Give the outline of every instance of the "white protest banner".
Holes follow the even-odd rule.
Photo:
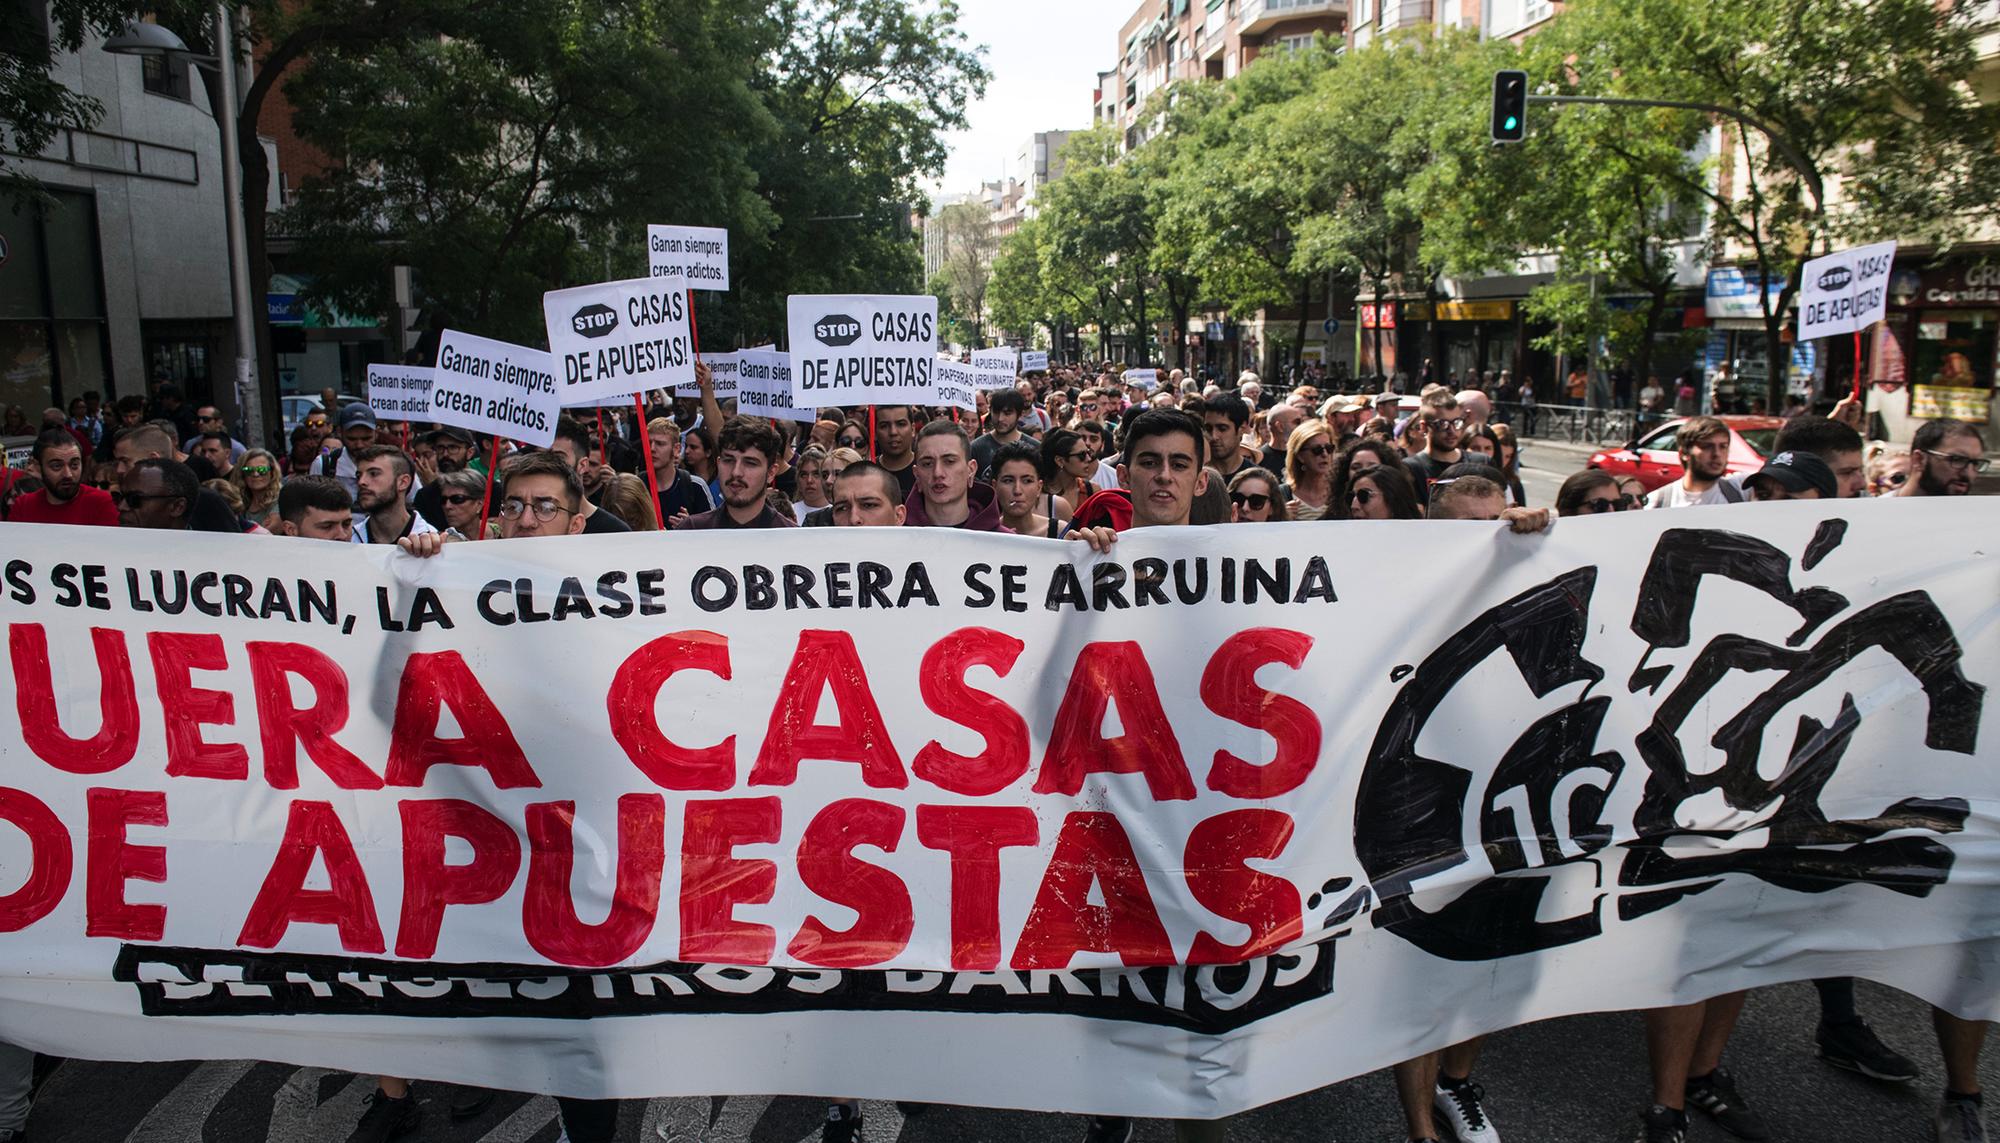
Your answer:
[[[1513,536],[1502,523],[1381,522],[1131,530],[1104,556],[1078,544],[932,528],[591,536],[458,544],[425,561],[381,545],[0,523],[0,861],[0,1029],[21,1046],[72,1058],[269,1060],[584,1097],[781,1093],[1207,1118],[1291,1096],[1499,1028],[1586,1011],[1656,1007],[1788,980],[1858,974],[1980,1020],[2000,1009],[2000,657],[1991,548],[2000,501],[1946,497],[1771,504],[1568,519],[1546,535]],[[1381,592],[1382,551],[1400,554],[1395,593]]]
[[[684,291],[661,279],[647,278],[597,284],[544,293],[546,332],[561,380],[561,405],[570,407],[693,382],[695,376],[687,297]]]
[[[932,370],[936,354],[937,298],[929,295],[794,295],[788,298],[788,325],[795,403],[802,407],[865,405],[888,403],[933,403]]]
[[[1808,262],[1803,266],[1799,299],[1798,340],[1803,342],[1821,337],[1849,334],[1866,328],[1886,317],[1887,289],[1898,243],[1891,241],[1841,251]]]
[[[1122,380],[1127,384],[1135,385],[1148,390],[1157,388],[1159,372],[1156,368],[1128,368],[1122,372]]]
[[[1026,373],[1047,372],[1049,365],[1049,354],[1044,351],[1022,351],[1020,361],[1020,371]]]
[[[736,353],[702,353],[700,361],[710,367],[715,396],[720,400],[739,397],[740,354]],[[679,397],[700,397],[699,383],[691,380],[675,389],[675,395]]]
[[[976,411],[976,391],[982,387],[978,382],[983,377],[994,376],[990,372],[981,370],[974,365],[965,364],[948,355],[940,355],[936,361],[934,372],[935,396],[932,405]]]
[[[367,368],[368,403],[371,410],[378,418],[401,421],[421,421],[430,419],[431,402],[432,370],[426,367],[383,364],[370,364]]]
[[[800,409],[793,404],[790,355],[770,349],[757,349],[740,352],[740,374],[737,397],[739,413],[811,424],[816,419],[816,410],[809,408]]]
[[[560,408],[552,356],[547,352],[447,329],[441,336],[427,419],[442,425],[450,425],[543,447],[551,445]]]
[[[730,290],[728,247],[728,230],[721,228],[656,225],[648,225],[648,252],[651,277],[678,279],[688,288],[723,291]]]
[[[999,371],[1007,373],[1011,381],[1018,368],[1019,356],[1015,349],[1006,346],[974,350],[971,355],[971,363],[974,367],[990,371]]]

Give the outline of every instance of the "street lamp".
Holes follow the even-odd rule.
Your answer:
[[[218,124],[222,137],[222,167],[236,345],[236,393],[244,431],[253,447],[266,447],[261,386],[252,381],[255,342],[242,191],[241,158],[238,143],[236,75],[227,52],[232,37],[227,5],[215,4],[216,44],[225,52],[221,55],[204,55],[193,51],[172,31],[155,23],[135,21],[103,44],[104,51],[118,55],[178,57],[218,77],[221,96]]]

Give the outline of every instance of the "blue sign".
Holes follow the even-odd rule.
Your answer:
[[[1706,281],[1705,313],[1711,318],[1762,320],[1764,313],[1763,303],[1759,298],[1760,275],[1754,270],[1748,271],[1732,267],[1709,269]],[[1785,283],[1780,279],[1764,285],[1764,293],[1768,295],[1774,312]]]
[[[1224,323],[1217,321],[1206,322],[1205,331],[1205,339],[1209,341],[1225,341],[1225,332]]]
[[[267,310],[269,322],[274,325],[303,325],[304,313],[296,294],[267,293]]]
[[[1338,333],[1341,327],[1338,319],[1328,318],[1322,324],[1322,328],[1325,333],[1330,336]]]

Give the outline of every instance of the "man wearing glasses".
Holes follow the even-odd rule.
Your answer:
[[[1437,391],[1425,397],[1418,413],[1426,431],[1427,447],[1425,451],[1405,458],[1404,463],[1414,483],[1419,504],[1428,506],[1430,487],[1452,466],[1467,457],[1460,447],[1465,423],[1457,397],[1448,391]]]
[[[581,534],[585,525],[581,511],[584,493],[579,479],[559,455],[551,452],[534,452],[507,467],[504,479],[502,498],[498,506],[502,539]]]
[[[1955,419],[1943,418],[1929,421],[1918,428],[1912,440],[1909,478],[1897,494],[1905,496],[1969,495],[1976,475],[1985,471],[1989,462],[1983,456],[1983,441],[1971,426]]]
[[[239,463],[246,450],[246,446],[227,434],[227,428],[221,411],[213,405],[203,405],[198,408],[195,415],[196,433],[183,443],[182,452],[194,453],[202,437],[211,433],[224,433],[229,450],[229,466]]]

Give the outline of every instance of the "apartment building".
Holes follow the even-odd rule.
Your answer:
[[[1317,34],[1344,41],[1349,0],[1146,0],[1126,19],[1118,34],[1118,61],[1112,70],[1098,73],[1093,121],[1114,123],[1123,131],[1126,149],[1136,146],[1147,134],[1140,117],[1150,95],[1174,83],[1191,79],[1227,79],[1264,52],[1309,44]]]

